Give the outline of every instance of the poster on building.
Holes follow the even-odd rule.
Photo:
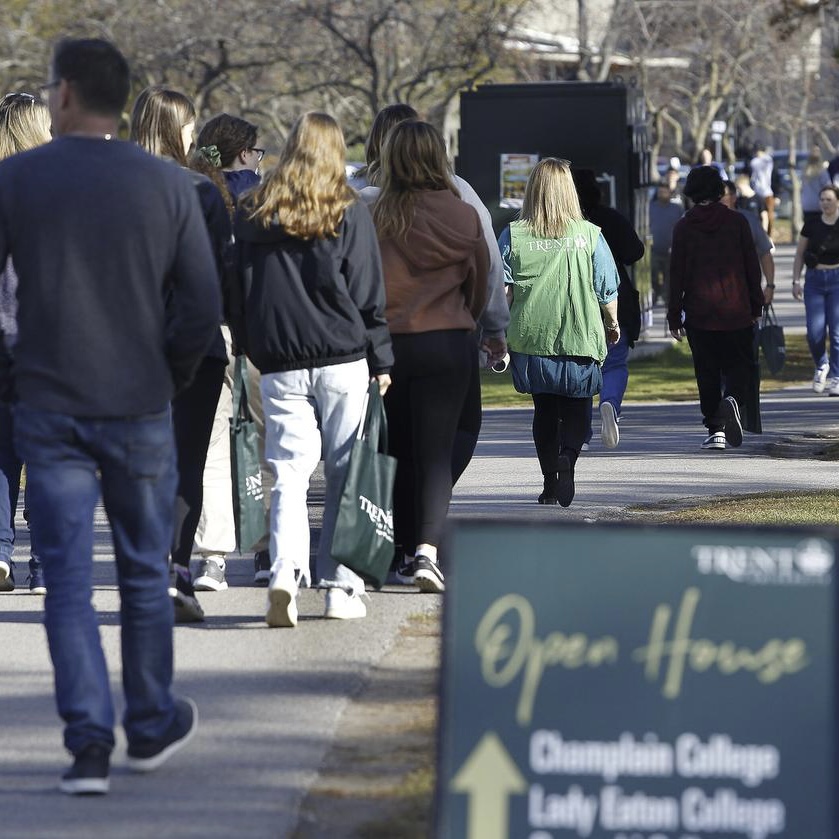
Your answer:
[[[436,836],[440,839],[805,839],[836,839],[836,668],[834,567],[837,532],[782,529],[504,524],[457,522],[449,541],[440,722]]]
[[[500,208],[518,209],[522,207],[526,184],[531,172],[539,160],[538,154],[518,154],[506,153],[500,155]]]

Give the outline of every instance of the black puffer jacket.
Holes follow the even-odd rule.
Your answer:
[[[379,250],[371,215],[364,205],[357,201],[347,208],[336,237],[306,241],[289,236],[277,223],[266,229],[248,218],[240,207],[234,222],[237,276],[231,324],[235,339],[261,373],[320,367],[367,358],[371,375],[389,371],[393,361],[390,336],[385,318],[385,294]]]

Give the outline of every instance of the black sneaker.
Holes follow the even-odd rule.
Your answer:
[[[228,586],[225,576],[224,558],[220,556],[209,557],[199,562],[198,569],[198,574],[193,582],[193,586],[196,591],[220,591],[227,590]]]
[[[568,507],[572,502],[575,494],[574,475],[574,468],[568,456],[560,455],[558,462],[558,476],[557,499],[559,504],[564,507]]]
[[[198,712],[196,704],[189,698],[175,699],[176,717],[166,735],[158,740],[129,745],[127,752],[127,765],[132,771],[145,773],[155,771],[190,741],[196,733],[198,724]]]
[[[418,555],[414,562],[415,573],[414,574],[414,584],[420,588],[422,592],[436,593],[443,592],[445,588],[444,581],[444,577],[437,563],[422,555]]]
[[[725,425],[724,429],[726,440],[732,447],[738,447],[742,444],[743,438],[743,433],[740,415],[737,403],[734,397],[728,396],[723,401],[722,407],[725,418]]]
[[[405,557],[404,554],[393,574],[393,581],[395,584],[408,585],[415,585],[416,560],[412,557]]]
[[[110,747],[97,743],[91,743],[75,756],[73,766],[63,775],[59,784],[60,791],[72,795],[101,795],[109,792],[109,769]]]
[[[38,595],[46,595],[46,588],[43,569],[39,559],[32,557],[29,561],[29,574],[27,580],[30,593]]]
[[[173,601],[174,609],[175,623],[183,623],[200,622],[204,620],[204,613],[195,595],[195,591],[189,575],[189,570],[173,563],[170,570],[169,594]]]
[[[271,573],[271,564],[270,555],[268,550],[262,550],[256,552],[254,556],[254,584],[258,586],[267,586],[270,581]]]
[[[15,589],[14,570],[14,562],[10,559],[0,558],[0,592],[10,592]]]

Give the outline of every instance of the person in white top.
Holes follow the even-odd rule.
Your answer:
[[[775,199],[772,187],[773,159],[763,145],[758,145],[755,155],[750,162],[751,186],[762,201],[765,209],[764,228],[768,234],[772,235],[774,223],[774,211]]]

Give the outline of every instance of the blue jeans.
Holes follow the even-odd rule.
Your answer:
[[[18,500],[22,464],[15,451],[12,436],[12,407],[10,403],[0,402],[0,559],[11,561],[15,539],[15,528],[14,523]]]
[[[169,410],[139,417],[100,419],[83,418],[33,409],[21,404],[14,408],[14,438],[17,451],[26,464],[32,527],[41,555],[46,585],[45,624],[54,671],[57,708],[65,723],[64,743],[74,755],[93,742],[113,747],[114,711],[95,609],[92,604],[94,510],[101,493],[112,530],[121,602],[121,647],[126,708],[123,723],[129,745],[161,738],[174,720],[175,710],[171,692],[173,611],[168,593],[168,554],[172,539],[176,476],[173,440]]]
[[[806,317],[807,340],[816,369],[829,361],[829,378],[839,378],[839,268],[834,269],[808,269],[805,275],[804,298]],[[827,352],[825,345],[826,338],[828,342]]]
[[[622,330],[617,343],[609,347],[607,355],[602,367],[603,382],[600,394],[600,403],[609,402],[614,407],[617,419],[621,414],[621,408],[629,377],[628,362],[629,347],[628,342]],[[585,442],[590,442],[592,436],[591,416]]]

